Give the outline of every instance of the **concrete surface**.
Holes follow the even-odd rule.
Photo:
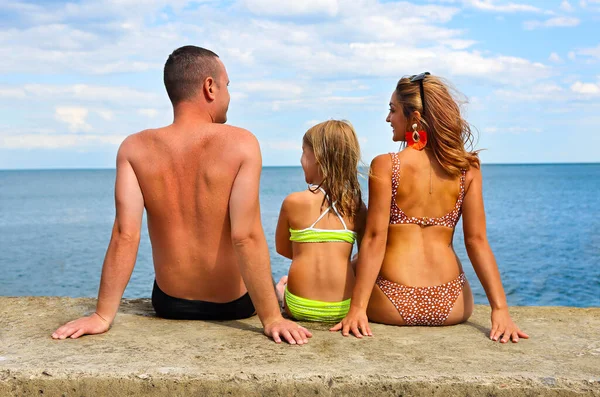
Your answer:
[[[163,320],[155,317],[149,299],[125,300],[111,330],[106,334],[62,341],[52,340],[50,334],[62,323],[94,310],[96,300],[47,297],[0,297],[0,396],[42,395],[47,396],[167,396],[187,395],[208,396],[234,395],[255,396],[307,395],[447,396],[600,396],[600,308],[516,307],[510,309],[514,319],[532,338],[518,343],[502,345],[489,340],[489,307],[478,306],[469,322],[457,326],[433,328],[417,327],[395,327],[373,324],[374,337],[362,340],[329,332],[324,324],[303,323],[315,333],[309,344],[304,346],[277,345],[266,338],[256,317],[244,321],[204,322]]]

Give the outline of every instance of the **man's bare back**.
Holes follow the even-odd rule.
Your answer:
[[[147,217],[157,283],[164,292],[174,297],[224,303],[238,298],[246,293],[232,241],[229,214],[229,196],[242,160],[244,146],[252,143],[254,137],[247,131],[234,127],[218,124],[207,124],[184,126],[173,125],[158,129],[144,131],[128,138],[127,153],[143,194]]]
[[[82,335],[107,332],[116,315],[121,298],[133,270],[139,245],[142,217],[146,208],[156,276],[153,303],[158,315],[166,318],[229,319],[247,317],[256,311],[264,327],[264,332],[278,343],[283,339],[292,344],[304,344],[311,335],[307,330],[281,317],[272,282],[268,248],[260,219],[259,184],[262,162],[258,141],[249,131],[224,125],[229,104],[228,77],[224,66],[215,53],[198,47],[188,46],[173,51],[165,66],[165,85],[174,108],[174,123],[166,127],[144,131],[130,136],[122,143],[118,153],[115,192],[116,217],[103,266],[96,313],[64,324],[51,335],[54,339],[77,338]],[[169,310],[180,311],[172,316]]]

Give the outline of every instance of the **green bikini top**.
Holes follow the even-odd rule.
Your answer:
[[[319,217],[310,227],[301,230],[289,229],[290,233],[290,241],[295,242],[307,243],[311,242],[315,243],[322,242],[346,242],[352,244],[356,241],[356,232],[348,229],[343,219],[336,208],[334,201]],[[314,227],[329,211],[332,208],[344,227],[343,230],[320,229]],[[321,187],[319,188],[329,202],[329,197]]]

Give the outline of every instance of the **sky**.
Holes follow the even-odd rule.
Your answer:
[[[475,129],[483,163],[535,163],[600,162],[600,0],[432,0],[410,1],[359,0],[236,0],[218,1],[158,0],[0,1],[0,169],[81,168],[113,168],[118,147],[127,134],[172,123],[172,110],[162,82],[162,68],[171,51],[189,43],[216,51],[226,66],[231,83],[228,123],[251,130],[260,141],[265,166],[299,165],[302,135],[310,126],[328,119],[348,119],[357,131],[365,164],[378,154],[399,150],[386,119],[390,97],[399,78],[427,71],[446,78],[459,92],[464,116]]]

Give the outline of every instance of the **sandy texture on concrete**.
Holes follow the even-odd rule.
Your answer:
[[[103,395],[119,396],[174,395],[218,396],[223,395],[266,396],[293,395],[460,396],[600,396],[600,308],[586,309],[543,307],[515,307],[510,310],[514,319],[532,338],[518,343],[503,345],[489,341],[489,307],[478,306],[469,322],[453,327],[395,327],[372,324],[374,337],[361,340],[329,332],[326,324],[303,323],[315,333],[309,344],[304,346],[277,345],[266,338],[256,317],[244,321],[206,322],[164,320],[155,317],[149,300],[124,300],[112,329],[106,334],[62,341],[52,340],[50,334],[62,323],[95,310],[95,299],[81,299],[32,297],[0,297],[0,395],[88,396]]]

